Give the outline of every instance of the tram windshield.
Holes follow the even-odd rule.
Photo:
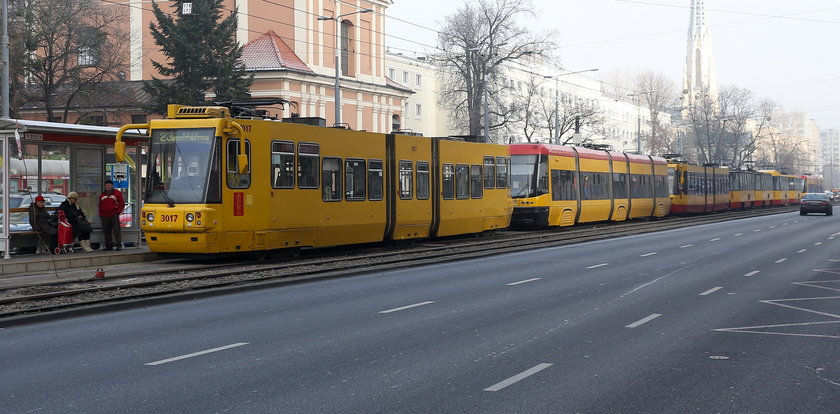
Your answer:
[[[180,128],[176,129],[156,129],[152,130],[145,198],[145,203],[165,203],[171,205],[178,203],[186,203],[191,204],[220,202],[220,140],[215,135],[215,128]]]
[[[511,155],[511,198],[523,198],[534,197],[548,193],[548,159],[547,155]]]

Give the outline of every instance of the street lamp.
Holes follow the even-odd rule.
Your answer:
[[[636,97],[637,115],[637,149],[636,153],[641,155],[641,117],[640,113],[641,111],[639,97],[640,95],[645,94],[653,93],[655,91],[649,90],[651,91],[646,91],[633,93],[626,95],[629,96]]]
[[[340,36],[340,28],[341,18],[355,14],[370,13],[374,11],[373,9],[363,9],[348,13],[347,13],[332,17],[319,16],[316,20],[320,21],[333,20],[336,22],[335,29],[335,85],[334,89],[335,111],[335,125],[341,124],[341,107],[340,100],[341,96],[340,87],[340,48],[339,44]]]
[[[565,73],[554,75],[544,75],[543,78],[549,79],[553,78],[555,81],[555,111],[554,115],[555,131],[555,143],[559,144],[560,135],[559,120],[559,77],[575,74],[583,73],[588,72],[594,72],[599,70],[598,68],[589,69]]]

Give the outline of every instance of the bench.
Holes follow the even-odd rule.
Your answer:
[[[13,231],[9,233],[10,239],[9,241],[11,250],[31,249],[38,253],[47,252],[49,243],[48,237],[43,239],[41,231],[30,230],[18,231]],[[29,208],[11,208],[9,213],[27,213],[25,223],[28,223],[28,216]],[[52,213],[57,210],[57,207],[46,207],[46,209]]]

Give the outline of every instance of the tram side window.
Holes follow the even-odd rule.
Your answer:
[[[496,157],[496,188],[500,188],[500,189],[508,187],[508,171],[509,159],[504,157]]]
[[[654,176],[655,189],[655,193],[657,198],[667,198],[669,195],[667,181],[667,176]]]
[[[366,172],[364,160],[354,159],[345,160],[345,184],[346,188],[345,195],[346,200],[351,201],[363,201],[365,198],[365,176]]]
[[[447,200],[453,199],[455,194],[455,176],[454,165],[450,164],[443,164],[443,198]]]
[[[294,188],[294,182],[295,168],[294,159],[294,143],[282,141],[272,141],[271,165],[271,169],[273,177],[272,182],[273,188]]]
[[[577,198],[576,190],[577,188],[575,180],[575,172],[567,170],[551,170],[552,200],[556,201],[567,200],[576,200]]]
[[[496,176],[495,167],[495,162],[494,157],[490,156],[486,156],[484,159],[484,189],[491,189],[495,188],[495,174]]]
[[[471,197],[475,199],[479,199],[483,197],[482,172],[482,166],[478,165],[471,165],[470,168],[470,179]]]
[[[342,179],[341,168],[341,158],[329,158],[325,157],[323,160],[322,188],[323,198],[324,201],[341,201],[342,197],[342,189],[341,183]]]
[[[240,174],[238,164],[239,147],[240,143],[239,139],[230,139],[228,142],[227,155],[228,153],[227,164],[227,170],[226,179],[228,187],[234,189],[244,189],[250,187],[251,169],[251,153],[250,142],[246,140],[246,154],[248,157],[248,166],[247,170],[244,174]]]
[[[627,198],[627,173],[613,173],[613,190],[615,199],[623,199]]]
[[[457,164],[455,169],[456,191],[456,195],[457,199],[469,199],[470,190],[469,192],[470,185],[469,166],[464,164]]]
[[[608,183],[607,178],[607,173],[585,172],[580,173],[581,178],[582,200],[596,200],[609,199]]]
[[[318,189],[319,177],[320,149],[318,144],[310,144],[300,143],[298,146],[298,187],[302,189]]]
[[[430,191],[430,176],[429,163],[424,161],[418,161],[416,164],[416,195],[418,200],[425,200],[429,199]]]
[[[408,200],[412,199],[413,175],[413,165],[411,161],[402,160],[399,164],[399,190],[400,198],[404,200]]]
[[[372,201],[382,201],[383,176],[383,164],[382,160],[370,159],[368,165],[368,199]]]

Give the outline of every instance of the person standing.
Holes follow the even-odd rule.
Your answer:
[[[79,239],[79,243],[85,252],[93,252],[90,243],[90,236],[92,229],[86,218],[84,212],[79,208],[77,203],[79,195],[75,192],[70,192],[67,197],[59,206],[59,210],[64,212],[66,220],[71,224],[74,234]]]
[[[34,203],[30,205],[29,214],[29,222],[33,231],[39,231],[45,236],[49,236],[49,251],[53,252],[57,245],[57,237],[58,231],[56,226],[50,223],[50,215],[45,206],[45,198],[39,194],[35,199]]]
[[[114,189],[113,181],[109,179],[105,181],[105,191],[99,196],[99,215],[101,219],[105,242],[104,250],[112,250],[115,246],[117,251],[122,250],[119,215],[125,207],[123,196],[121,191]]]

